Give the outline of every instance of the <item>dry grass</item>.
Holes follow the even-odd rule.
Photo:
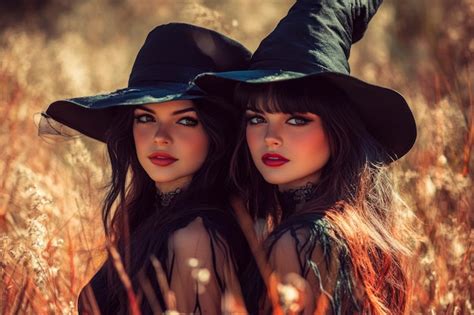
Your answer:
[[[65,5],[56,0],[44,1],[18,1],[23,9],[0,10],[0,183],[0,314],[72,314],[76,312],[76,299],[79,291],[92,275],[105,257],[105,245],[99,211],[103,185],[108,173],[104,145],[84,138],[52,142],[38,138],[33,116],[55,99],[112,90],[125,86],[134,57],[149,30],[156,25],[176,20],[195,23],[225,32],[254,49],[287,10],[291,1],[224,1],[122,0],[78,1]],[[353,73],[371,82],[393,87],[406,95],[417,119],[419,135],[414,149],[393,167],[403,197],[419,219],[415,223],[422,240],[416,247],[413,278],[414,292],[412,314],[473,314],[473,235],[472,193],[474,121],[472,56],[474,51],[474,5],[468,0],[387,1],[373,21],[364,41],[354,47],[351,58]]]

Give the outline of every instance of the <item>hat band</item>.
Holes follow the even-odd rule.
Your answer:
[[[207,68],[201,68],[182,66],[163,64],[159,64],[155,65],[143,65],[138,67],[134,67],[131,72],[128,84],[129,87],[138,87],[153,84],[153,82],[171,82],[189,85],[195,76],[202,73],[211,71],[213,69]]]

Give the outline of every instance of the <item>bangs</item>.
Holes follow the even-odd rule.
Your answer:
[[[322,80],[311,79],[301,80],[293,80],[267,83],[257,84],[241,83],[237,85],[234,94],[234,102],[243,110],[249,109],[258,112],[279,113],[279,112],[288,114],[295,113],[305,113],[309,112],[320,115],[323,104],[328,96],[333,93],[337,93],[333,85]]]

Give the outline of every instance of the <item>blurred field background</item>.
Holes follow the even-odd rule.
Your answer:
[[[293,2],[289,0],[189,0],[84,0],[80,1],[44,0],[1,0],[0,5],[0,314],[75,314],[77,294],[100,265],[105,256],[103,231],[100,219],[100,205],[108,169],[104,145],[84,137],[68,141],[47,141],[38,137],[35,119],[48,104],[57,99],[115,90],[126,86],[131,65],[148,32],[156,25],[173,21],[189,22],[218,30],[242,42],[251,50],[271,31]],[[417,220],[407,214],[407,220],[413,220],[420,237],[415,253],[413,278],[414,292],[412,314],[474,314],[473,299],[473,199],[472,188],[473,168],[472,145],[474,136],[473,109],[474,2],[470,0],[386,0],[373,21],[364,39],[353,47],[350,61],[353,74],[371,82],[395,88],[407,97],[418,122],[418,138],[413,151],[392,167],[397,183],[407,204],[414,210]]]

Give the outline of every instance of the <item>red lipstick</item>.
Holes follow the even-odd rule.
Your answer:
[[[271,167],[278,167],[283,165],[288,162],[289,162],[289,160],[282,156],[278,154],[271,153],[267,153],[263,155],[261,159],[264,164]]]
[[[155,152],[148,156],[148,157],[152,163],[158,166],[167,166],[179,160],[167,153],[161,152]]]

